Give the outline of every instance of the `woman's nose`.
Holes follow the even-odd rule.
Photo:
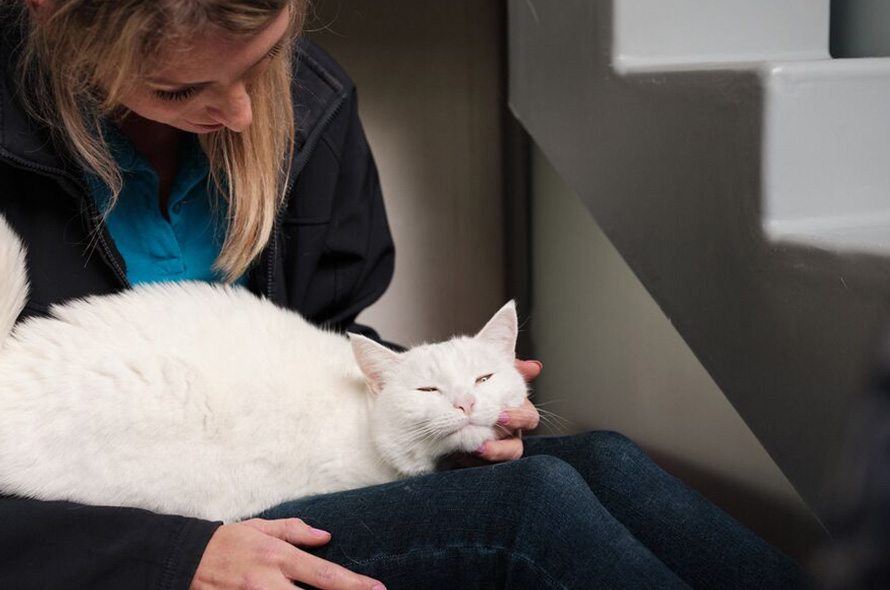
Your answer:
[[[238,83],[226,92],[219,95],[218,99],[211,104],[208,108],[209,115],[217,122],[236,132],[242,132],[248,128],[252,122],[252,105],[246,87],[243,83]]]

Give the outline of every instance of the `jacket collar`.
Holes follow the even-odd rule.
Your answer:
[[[5,8],[0,9],[0,30],[4,31],[0,44],[0,157],[11,160],[16,163],[41,169],[64,169],[64,163],[53,145],[48,131],[28,116],[21,105],[16,95],[16,77],[15,66],[22,38],[21,19],[21,8],[16,5],[25,3],[7,3]]]

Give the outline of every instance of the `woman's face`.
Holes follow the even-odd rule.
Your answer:
[[[273,57],[286,49],[283,45],[288,26],[288,12],[286,8],[269,26],[250,39],[234,40],[218,35],[205,35],[189,40],[187,47],[165,47],[159,67],[143,76],[122,97],[121,104],[141,117],[192,133],[208,133],[228,128],[236,132],[244,131],[252,122],[251,100],[248,92],[252,84],[264,71]]]

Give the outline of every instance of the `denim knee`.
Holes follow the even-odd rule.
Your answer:
[[[556,457],[544,455],[529,457],[502,464],[502,466],[509,466],[515,468],[519,473],[521,477],[529,477],[536,476],[544,480],[562,477],[571,477],[571,473],[575,471],[568,463]]]
[[[570,436],[550,437],[542,437],[538,440],[529,439],[526,449],[529,457],[544,455],[552,455],[566,462],[572,467],[593,487],[598,487],[603,477],[608,478],[615,473],[649,473],[656,467],[649,457],[630,439],[622,434],[612,431],[593,431]]]
[[[626,436],[618,432],[606,430],[594,431],[579,435],[588,439],[593,451],[597,452],[624,455],[639,455],[643,453],[636,443]]]
[[[502,465],[502,469],[510,470],[504,489],[514,490],[517,496],[516,501],[536,511],[542,500],[550,504],[581,494],[590,494],[589,488],[579,473],[565,461],[552,456],[542,455],[524,458]]]

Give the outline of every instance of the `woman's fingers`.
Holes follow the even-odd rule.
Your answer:
[[[478,457],[487,461],[498,462],[514,460],[520,458],[525,450],[521,439],[522,431],[535,429],[539,425],[540,417],[538,411],[529,400],[525,399],[522,405],[517,408],[508,408],[502,413],[497,425],[501,433],[501,439],[487,441],[475,452]]]
[[[507,439],[486,441],[476,453],[481,458],[493,462],[503,462],[518,459],[522,456],[524,448],[521,438],[509,438]]]
[[[244,590],[258,588],[273,590],[294,589],[292,582],[325,590],[386,590],[382,583],[355,573],[299,549],[295,545],[320,545],[331,539],[329,534],[320,535],[301,520],[295,518],[275,520],[254,519],[222,526],[217,529],[208,543],[190,586],[190,590]]]
[[[519,430],[527,431],[534,430],[539,425],[540,417],[538,411],[530,401],[526,398],[520,406],[515,408],[508,408],[503,411],[498,421],[498,426],[508,432],[512,433]]]
[[[269,535],[298,546],[318,546],[326,544],[330,539],[330,533],[310,526],[299,518],[275,519],[274,520],[254,519],[241,522],[243,524],[249,526]]]
[[[524,378],[526,382],[530,382],[536,378],[540,373],[542,369],[542,362],[535,360],[522,360],[516,359],[515,364],[516,368]]]
[[[379,582],[351,571],[338,565],[292,547],[283,546],[281,550],[285,552],[280,558],[281,572],[291,580],[325,590],[383,590],[384,586]],[[266,534],[296,546],[319,546],[327,543],[331,537],[330,533],[311,527],[299,518],[275,519],[274,520],[254,519],[242,522],[246,525],[261,531]]]
[[[294,553],[282,563],[282,571],[289,579],[324,590],[385,590],[383,584],[371,578],[358,574],[338,565],[297,549],[293,547]]]

